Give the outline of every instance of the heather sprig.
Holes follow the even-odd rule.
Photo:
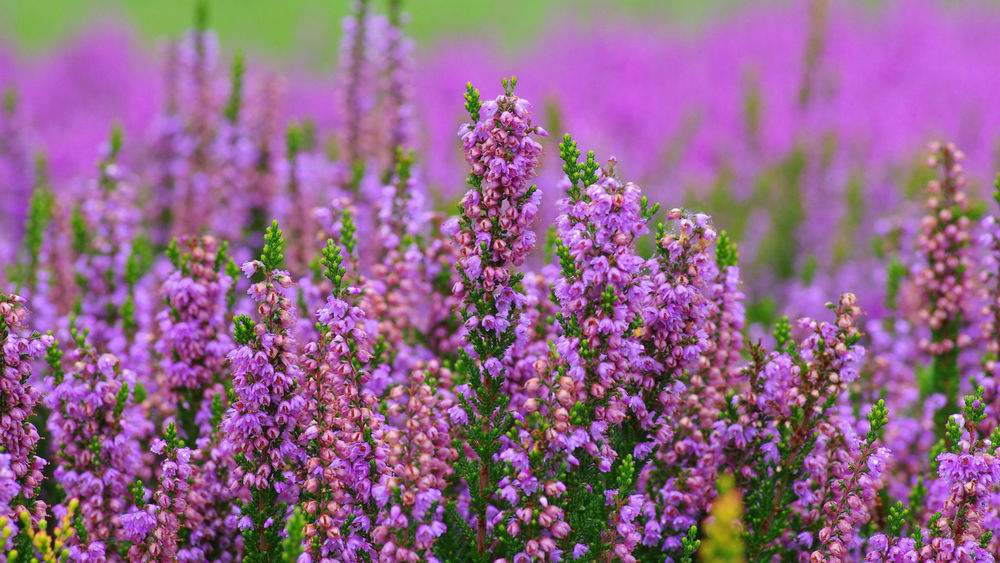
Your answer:
[[[41,394],[33,384],[33,363],[44,355],[47,347],[53,344],[53,337],[26,332],[28,312],[23,298],[12,294],[0,294],[0,347],[3,353],[0,364],[0,406],[4,414],[0,419],[0,455],[5,457],[5,480],[9,480],[0,499],[0,514],[11,515],[13,506],[34,498],[41,483],[41,471],[46,462],[34,453],[40,438],[37,428],[30,420],[41,398]]]
[[[226,300],[236,281],[224,272],[232,260],[226,256],[226,245],[210,237],[174,239],[168,251],[175,268],[165,281],[161,290],[166,307],[156,316],[161,336],[154,346],[160,357],[160,366],[164,374],[166,391],[172,394],[177,405],[178,423],[183,436],[193,445],[197,438],[211,433],[208,410],[204,408],[213,396],[223,392],[224,370],[227,356],[234,346],[229,327],[230,318]]]
[[[563,274],[552,285],[553,298],[560,308],[556,316],[560,329],[554,345],[563,371],[572,384],[564,386],[574,396],[568,413],[572,428],[565,441],[571,464],[578,465],[567,483],[571,498],[591,497],[591,508],[571,516],[570,525],[586,534],[579,541],[590,546],[591,556],[599,559],[613,554],[628,561],[641,536],[631,521],[615,527],[620,507],[602,506],[601,498],[612,488],[615,463],[647,439],[647,434],[653,425],[655,408],[644,400],[645,390],[649,388],[642,375],[655,371],[656,360],[647,353],[643,340],[644,308],[654,283],[649,274],[659,266],[642,258],[635,242],[647,233],[648,212],[637,184],[623,183],[615,176],[613,159],[606,169],[592,170],[593,154],[583,164],[572,160],[579,154],[569,136],[565,138],[561,149],[566,170],[573,170],[572,177],[582,184],[566,182],[566,196],[558,202],[560,214],[556,220],[557,250]]]
[[[245,561],[267,561],[268,553],[280,550],[279,535],[285,529],[286,504],[299,496],[293,468],[305,460],[305,452],[294,438],[305,414],[305,398],[297,393],[301,380],[301,369],[298,363],[296,343],[291,330],[295,322],[296,309],[287,294],[293,282],[288,273],[282,269],[284,244],[280,230],[275,221],[264,235],[265,244],[260,259],[246,262],[241,270],[252,282],[248,294],[255,303],[259,321],[243,315],[235,319],[234,335],[238,345],[228,354],[232,376],[233,400],[222,421],[222,428],[232,446],[237,466],[233,473],[231,487],[247,487],[251,498],[243,506],[240,528],[243,533]]]
[[[927,213],[920,221],[920,233],[916,244],[926,259],[914,280],[923,297],[919,318],[930,328],[930,339],[920,341],[920,347],[932,358],[930,391],[944,394],[946,401],[944,407],[939,410],[935,420],[942,426],[949,411],[956,406],[960,384],[959,351],[972,345],[971,338],[963,332],[971,314],[970,303],[973,296],[972,258],[969,250],[970,234],[969,199],[965,192],[967,181],[963,165],[965,155],[951,144],[934,143],[930,146],[929,167],[940,168],[939,178],[928,183],[926,205]]]
[[[389,453],[384,416],[378,407],[378,399],[369,387],[376,372],[385,369],[382,356],[384,345],[360,299],[360,290],[352,286],[342,286],[344,272],[340,248],[329,241],[323,252],[325,270],[334,287],[325,304],[316,311],[321,340],[306,345],[301,359],[306,375],[306,388],[315,403],[301,438],[307,441],[302,500],[306,524],[303,529],[305,550],[315,561],[338,553],[357,560],[375,557],[377,541],[374,529],[380,509],[386,505],[389,493],[378,483],[389,475],[387,468]]]
[[[182,535],[182,530],[192,528],[201,521],[200,503],[206,498],[193,485],[199,481],[198,467],[192,463],[192,451],[183,444],[173,423],[169,423],[162,438],[154,439],[151,447],[152,453],[164,456],[156,488],[149,499],[151,503],[135,507],[120,519],[131,544],[128,550],[128,558],[133,561],[157,561],[168,562],[196,557],[202,552],[191,550],[185,540],[190,538],[190,533]],[[136,501],[142,501],[146,495],[140,482],[133,492]]]
[[[23,298],[12,294],[0,294],[0,399],[0,464],[0,517],[9,525],[0,532],[0,550],[5,551],[9,549],[22,553],[27,557],[33,554],[32,544],[35,526],[45,526],[41,523],[46,511],[46,505],[40,496],[44,468],[47,462],[35,453],[41,438],[32,420],[42,395],[33,384],[33,363],[40,359],[53,340],[51,335],[27,334],[26,329],[27,312]]]
[[[804,340],[789,342],[786,350],[766,356],[759,346],[751,349],[752,363],[744,369],[750,388],[731,399],[728,427],[724,426],[726,448],[735,461],[746,508],[744,539],[750,561],[764,561],[789,549],[780,540],[789,528],[800,529],[809,506],[797,506],[810,484],[801,469],[828,454],[821,449],[824,443],[838,439],[833,425],[834,407],[849,383],[857,379],[860,362],[864,357],[864,350],[859,343],[861,335],[855,324],[861,313],[856,296],[845,292],[837,305],[829,304],[837,319],[835,324],[821,323],[811,319],[803,319],[798,323],[807,334]]]
[[[523,274],[517,271],[534,245],[535,236],[531,226],[537,212],[540,192],[528,183],[535,172],[541,147],[530,135],[546,133],[531,123],[529,102],[514,95],[512,80],[504,82],[505,94],[484,103],[480,103],[478,92],[469,87],[466,104],[473,122],[462,126],[459,132],[471,172],[469,179],[471,188],[462,199],[460,216],[452,228],[459,253],[457,267],[462,280],[453,291],[464,299],[462,315],[467,331],[465,342],[469,349],[460,349],[457,368],[466,390],[459,391],[451,419],[464,427],[465,435],[461,439],[472,454],[467,460],[456,463],[456,471],[468,487],[471,522],[461,518],[453,506],[449,507],[448,526],[465,528],[476,549],[464,557],[486,561],[497,541],[498,531],[486,520],[501,476],[496,472],[494,457],[499,451],[499,438],[507,433],[513,423],[507,408],[509,397],[502,392],[506,371],[504,359],[515,339],[524,303],[518,285]]]
[[[24,244],[26,255],[18,281],[33,294],[37,288],[40,263],[40,255],[46,232],[54,216],[55,197],[49,182],[45,158],[40,155],[36,158],[35,177],[35,184],[28,205],[27,217],[25,223]]]
[[[140,411],[132,408],[135,375],[123,366],[117,357],[109,353],[100,354],[89,341],[88,333],[72,330],[74,344],[63,361],[69,368],[59,383],[51,382],[52,390],[45,398],[45,405],[52,411],[48,419],[49,434],[57,448],[54,457],[54,478],[68,498],[80,499],[77,529],[84,531],[76,536],[80,542],[107,542],[111,551],[125,536],[118,517],[126,507],[128,486],[133,482],[140,468],[138,439],[145,433],[144,422],[135,418]],[[54,359],[57,355],[52,344],[50,354]],[[79,549],[88,549],[81,544]]]
[[[811,554],[811,561],[846,562],[857,541],[856,531],[870,521],[873,502],[878,494],[879,484],[889,453],[887,449],[876,445],[888,420],[888,413],[884,401],[880,400],[870,411],[868,418],[870,428],[864,440],[843,455],[837,456],[831,470],[832,481],[827,498],[823,506],[824,524],[818,534],[821,548]],[[898,517],[894,526],[899,526]]]

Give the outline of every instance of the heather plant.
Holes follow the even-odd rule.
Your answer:
[[[808,116],[802,135],[787,143],[772,138],[761,79],[748,77],[739,151],[709,158],[716,187],[687,197],[655,188],[691,172],[673,173],[629,150],[621,161],[582,150],[568,133],[551,143],[543,126],[571,123],[590,146],[610,143],[543,98],[540,112],[523,95],[536,85],[508,77],[491,99],[465,85],[466,122],[457,129],[468,187],[457,201],[437,173],[449,160],[423,148],[417,118],[435,115],[418,83],[400,1],[389,2],[387,16],[362,0],[345,21],[337,88],[325,103],[340,112],[332,122],[281,109],[278,77],[238,54],[226,72],[201,2],[193,31],[165,48],[165,94],[150,131],[125,145],[118,129],[100,149],[97,169],[71,183],[53,166],[30,166],[31,125],[10,102],[0,118],[3,204],[16,223],[2,225],[0,316],[0,561],[418,562],[644,561],[995,561],[1000,551],[1000,407],[997,384],[1000,311],[1000,237],[996,208],[983,205],[967,157],[950,142],[930,145],[930,170],[887,179],[900,205],[868,205],[870,175],[816,124],[834,93],[827,75],[838,37],[836,8],[812,2],[793,105]],[[658,146],[665,133],[637,125],[615,143]],[[821,314],[787,317],[834,288],[843,292]],[[705,138],[681,138],[677,150],[708,151]],[[766,209],[735,211],[743,197]],[[857,249],[876,230],[872,254]],[[636,95],[626,78],[617,95]],[[864,223],[883,213],[878,229]]]

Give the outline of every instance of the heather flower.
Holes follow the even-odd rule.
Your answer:
[[[182,528],[194,529],[200,522],[198,501],[203,497],[193,494],[192,483],[197,481],[198,466],[192,464],[192,451],[180,445],[175,427],[172,423],[167,428],[164,439],[157,438],[153,440],[151,451],[164,456],[156,489],[150,498],[152,502],[141,508],[137,507],[121,518],[123,528],[132,544],[128,551],[128,558],[133,561],[164,561],[189,560],[193,554],[188,548],[180,548],[184,538],[179,537]],[[140,504],[146,495],[141,486],[137,484],[136,495],[136,504]],[[204,556],[199,550],[198,555]],[[185,552],[181,558],[181,551]]]
[[[967,181],[963,166],[964,154],[951,144],[944,145],[932,143],[927,165],[940,168],[940,178],[929,183],[927,187],[926,214],[920,221],[921,232],[917,240],[917,246],[927,261],[915,275],[915,283],[923,295],[919,319],[930,328],[931,337],[920,342],[921,349],[932,357],[933,391],[943,393],[947,399],[946,408],[955,406],[960,386],[959,351],[973,344],[963,329],[971,313],[970,306],[974,293],[971,257],[969,249],[971,220],[968,216],[969,199],[964,191]]]
[[[851,381],[857,378],[857,370],[864,357],[856,322],[861,313],[854,294],[843,294],[838,305],[829,305],[836,315],[836,324],[828,324],[805,318],[798,323],[806,336],[798,342],[791,339],[791,325],[785,321],[775,329],[776,351],[765,357],[759,346],[751,349],[751,363],[744,369],[748,388],[734,397],[715,427],[715,433],[742,490],[746,508],[745,525],[750,532],[746,542],[747,555],[751,558],[801,549],[787,527],[793,515],[805,523],[816,521],[821,500],[807,493],[816,485],[826,482],[826,470],[838,444],[850,436],[850,419],[841,420],[845,415],[833,408]],[[846,424],[848,432],[838,429]]]
[[[480,556],[492,550],[496,537],[490,537],[489,506],[501,477],[491,469],[499,449],[496,439],[507,432],[509,416],[505,412],[509,398],[501,393],[506,371],[501,363],[516,338],[515,330],[519,323],[524,299],[516,287],[522,276],[514,269],[522,265],[535,240],[531,225],[536,215],[540,194],[535,187],[528,184],[538,163],[541,146],[529,136],[545,132],[531,124],[528,102],[513,95],[516,79],[503,82],[505,93],[494,100],[481,103],[478,92],[469,85],[465,105],[474,123],[463,125],[459,133],[472,172],[469,178],[471,188],[461,200],[461,217],[448,229],[453,233],[458,252],[457,269],[463,281],[454,285],[454,294],[463,298],[462,318],[468,331],[460,357],[460,369],[470,382],[470,393],[458,393],[458,410],[469,422],[463,440],[474,461],[459,473],[470,485],[470,509],[475,522],[462,522],[475,530],[476,550]]]
[[[980,383],[984,389],[984,400],[987,404],[987,413],[982,430],[988,433],[1000,425],[1000,376],[1000,224],[996,215],[987,215],[982,222],[981,243],[987,250],[980,279],[983,288],[982,311],[982,320],[980,324],[981,338],[985,343],[982,359],[983,372]],[[1000,176],[998,176],[993,197],[1000,206]]]
[[[54,477],[68,498],[78,498],[80,502],[79,514],[86,534],[80,541],[115,543],[124,539],[119,516],[125,512],[128,487],[135,479],[140,469],[138,438],[147,432],[146,422],[138,418],[142,411],[133,407],[133,394],[135,375],[121,364],[117,357],[109,353],[101,354],[87,340],[87,335],[73,331],[74,344],[62,363],[56,342],[49,346],[49,355],[52,359],[54,374],[49,383],[51,390],[43,402],[52,411],[47,421],[49,434],[59,449],[54,461]],[[64,374],[62,364],[70,367]]]
[[[568,166],[575,167],[569,179],[568,195],[559,202],[561,213],[556,220],[557,251],[563,275],[553,283],[552,291],[560,307],[558,318],[562,329],[555,345],[567,374],[573,381],[575,399],[593,412],[593,424],[585,430],[595,437],[587,453],[594,457],[602,472],[607,472],[617,455],[601,435],[620,424],[637,403],[629,395],[643,388],[642,372],[653,369],[654,363],[646,354],[637,327],[642,321],[642,306],[650,292],[649,271],[656,266],[641,258],[636,249],[636,240],[649,231],[646,225],[649,215],[636,184],[623,184],[615,177],[613,168],[599,171],[591,152],[585,162],[578,166],[575,145],[567,138],[561,147]]]
[[[342,265],[342,250],[329,240],[323,254],[324,271],[333,288],[324,307],[317,310],[317,318],[321,326],[321,340],[306,346],[302,362],[308,376],[307,385],[313,404],[312,418],[303,435],[311,441],[304,467],[302,503],[308,524],[304,528],[305,552],[316,562],[326,557],[362,558],[375,556],[374,528],[378,508],[384,507],[388,498],[378,493],[378,480],[392,474],[387,467],[389,454],[384,417],[377,409],[377,397],[368,389],[374,372],[381,369],[381,341],[377,338],[376,325],[359,303],[360,290],[344,283],[347,270]]]
[[[824,526],[819,530],[818,538],[821,543],[821,548],[811,554],[810,561],[822,561],[841,562],[847,561],[859,542],[855,532],[871,520],[882,471],[889,453],[885,447],[876,447],[875,443],[887,421],[884,401],[880,401],[869,413],[870,429],[865,440],[854,444],[852,448],[838,451],[830,471],[831,479],[823,506]]]
[[[656,208],[649,209],[636,184],[620,182],[615,176],[613,159],[606,170],[600,170],[591,151],[583,163],[578,163],[579,152],[568,135],[560,146],[567,174],[567,196],[559,201],[560,214],[556,220],[557,254],[563,271],[553,284],[552,293],[560,308],[557,318],[561,328],[554,344],[561,366],[571,381],[573,422],[564,441],[569,463],[577,467],[569,496],[588,495],[599,498],[615,486],[611,483],[592,487],[595,480],[609,481],[613,463],[645,440],[635,431],[619,453],[612,447],[612,435],[622,427],[633,425],[648,431],[653,423],[643,395],[654,383],[643,381],[643,372],[653,372],[657,363],[646,353],[639,328],[651,288],[650,272],[658,265],[639,256],[635,241],[648,232],[646,223]],[[593,522],[592,526],[609,526],[596,541],[599,555],[606,549],[627,561],[638,542],[629,526],[619,526],[622,497],[618,496],[618,506],[609,501],[605,522]],[[572,418],[565,407],[555,415]]]
[[[645,374],[641,387],[642,405],[650,409],[643,422],[650,433],[649,438],[635,447],[635,455],[641,459],[652,453],[640,476],[640,490],[648,491],[656,508],[653,516],[644,519],[643,544],[658,551],[678,552],[690,529],[701,521],[714,498],[720,455],[711,433],[725,399],[720,395],[734,383],[730,376],[737,367],[739,328],[742,324],[738,272],[728,239],[720,241],[721,264],[709,252],[718,237],[705,214],[688,214],[675,209],[668,212],[667,218],[680,224],[671,232],[661,225],[657,237],[659,252],[658,269],[652,274],[650,298],[643,310],[644,347],[656,366]],[[697,404],[686,403],[682,398],[693,395],[701,397]]]
[[[130,175],[119,162],[121,147],[121,130],[116,128],[112,132],[110,141],[103,146],[98,177],[88,183],[85,198],[74,206],[71,222],[78,296],[74,305],[73,326],[82,331],[89,331],[89,339],[95,347],[129,360],[145,385],[150,385],[146,339],[148,333],[149,307],[148,292],[135,290],[149,263],[148,255],[138,231],[140,216]]]
[[[451,442],[447,411],[453,403],[434,387],[447,387],[452,376],[448,370],[436,364],[414,369],[406,385],[394,387],[388,396],[392,404],[388,407],[387,420],[397,423],[385,433],[386,443],[394,445],[389,449],[386,470],[373,490],[374,497],[382,499],[378,518],[372,532],[381,561],[434,560],[434,543],[447,529],[444,520],[444,502],[449,480],[459,455]]]
[[[342,94],[344,125],[343,152],[348,165],[355,169],[364,169],[378,144],[377,115],[375,111],[379,92],[378,78],[381,71],[379,67],[384,59],[392,64],[401,62],[400,46],[394,45],[396,51],[388,58],[384,57],[390,35],[394,35],[385,16],[370,12],[370,0],[355,0],[352,4],[352,13],[344,18],[342,26],[343,34],[341,41],[340,64],[344,77],[344,90]]]
[[[28,312],[21,297],[10,294],[0,294],[0,348],[3,354],[0,360],[0,443],[0,455],[4,458],[0,489],[0,515],[12,516],[14,499],[26,502],[34,497],[42,479],[42,469],[46,462],[34,453],[40,437],[35,426],[29,419],[33,414],[41,398],[39,391],[32,384],[32,362],[42,357],[46,347],[54,341],[50,335],[25,334],[26,320]]]
[[[210,413],[207,408],[211,403],[211,397],[225,392],[222,385],[227,356],[234,346],[228,324],[235,282],[235,265],[227,255],[228,245],[219,243],[211,236],[201,238],[184,238],[174,241],[168,252],[175,269],[164,282],[161,291],[166,307],[157,314],[157,322],[161,337],[155,342],[155,349],[159,355],[166,390],[172,395],[168,400],[178,403],[178,419],[184,436],[193,443],[199,435],[208,435],[212,429],[208,427]]]
[[[296,309],[286,294],[293,283],[288,273],[280,268],[283,260],[283,242],[276,220],[265,234],[265,244],[261,259],[245,263],[242,270],[252,282],[248,294],[256,304],[260,320],[256,322],[244,314],[236,318],[234,331],[237,345],[228,355],[231,367],[234,400],[222,419],[222,429],[232,446],[237,465],[232,475],[231,488],[235,491],[242,487],[250,489],[251,498],[243,507],[243,515],[250,520],[250,526],[244,529],[245,560],[258,561],[270,550],[277,549],[277,540],[285,516],[284,503],[295,500],[299,492],[293,467],[305,461],[305,452],[295,439],[305,412],[305,398],[297,394],[302,378],[292,329],[295,323]]]
[[[211,208],[208,204],[213,158],[211,153],[216,122],[222,117],[221,98],[213,84],[218,48],[217,38],[207,27],[207,4],[199,4],[194,29],[172,48],[177,49],[168,60],[173,64],[168,66],[168,80],[177,81],[169,87],[174,95],[168,98],[167,113],[163,120],[159,141],[164,150],[160,162],[165,192],[170,195],[169,207],[176,216],[171,217],[171,236],[198,234],[207,221]]]
[[[412,103],[411,80],[412,53],[413,47],[411,39],[404,35],[402,27],[408,18],[402,11],[402,0],[394,0],[389,3],[388,24],[386,31],[387,38],[385,50],[384,75],[385,84],[383,88],[386,100],[384,104],[383,114],[387,116],[386,137],[382,144],[388,151],[386,162],[395,163],[398,152],[411,146],[411,139],[414,119]]]
[[[440,252],[443,241],[427,225],[433,218],[433,214],[426,209],[424,196],[425,188],[414,167],[412,152],[406,155],[400,150],[396,156],[396,170],[391,180],[382,190],[383,197],[376,203],[377,211],[376,234],[379,245],[378,257],[372,267],[372,275],[366,279],[365,295],[366,307],[379,321],[379,332],[388,342],[395,342],[402,348],[396,357],[407,364],[397,364],[392,371],[407,373],[415,360],[426,354],[423,349],[428,343],[435,320],[441,318],[440,301],[450,298],[452,283],[434,283],[451,271],[451,263],[444,268],[434,262],[433,253]],[[429,302],[429,297],[435,299],[438,303]]]

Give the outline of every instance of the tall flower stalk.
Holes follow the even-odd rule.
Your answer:
[[[252,281],[248,293],[257,305],[258,322],[245,315],[238,316],[233,325],[237,347],[229,353],[234,399],[222,422],[222,428],[233,447],[237,466],[233,474],[231,487],[249,489],[251,497],[243,507],[240,523],[244,541],[244,561],[254,562],[268,561],[271,554],[279,550],[281,533],[285,528],[286,505],[298,497],[298,488],[292,468],[305,461],[305,452],[297,441],[297,430],[302,427],[306,399],[297,393],[302,379],[293,332],[297,310],[287,294],[294,284],[288,272],[282,269],[284,244],[276,220],[267,230],[261,259],[244,263],[241,270]]]
[[[463,281],[453,289],[464,299],[462,314],[468,332],[460,356],[459,368],[467,390],[458,395],[459,408],[455,416],[465,425],[466,434],[462,439],[470,455],[466,461],[457,463],[457,471],[469,488],[472,524],[468,523],[453,511],[450,525],[473,526],[476,550],[473,557],[486,562],[496,540],[487,518],[489,505],[493,504],[500,476],[494,468],[499,439],[510,429],[512,422],[507,406],[510,397],[501,392],[506,372],[503,361],[516,337],[524,297],[518,286],[523,275],[517,271],[534,245],[535,235],[531,228],[541,195],[529,182],[535,172],[541,147],[530,135],[545,135],[545,131],[531,124],[529,103],[513,94],[517,79],[503,80],[504,94],[484,103],[480,101],[479,92],[468,85],[465,104],[473,122],[461,126],[460,135],[470,169],[469,183],[472,187],[462,199],[460,216],[452,228],[459,253],[457,266]]]
[[[158,327],[162,336],[155,344],[164,376],[165,387],[178,407],[177,414],[182,435],[192,444],[201,436],[211,434],[209,408],[213,395],[223,394],[224,368],[233,343],[229,328],[229,303],[236,281],[236,267],[227,254],[227,245],[209,237],[175,239],[167,252],[175,270],[164,281],[161,291],[166,306],[157,316]]]
[[[964,154],[951,144],[933,143],[930,147],[929,166],[939,169],[939,178],[928,183],[926,204],[927,212],[920,222],[920,234],[916,244],[926,260],[914,278],[922,296],[919,319],[930,328],[930,339],[920,341],[920,348],[932,358],[930,392],[943,394],[946,400],[945,406],[938,411],[935,419],[943,427],[948,412],[956,407],[960,388],[959,352],[972,344],[972,339],[962,331],[969,322],[971,301],[974,295],[971,256],[969,248],[970,236],[969,200],[965,192],[967,181],[963,166]]]

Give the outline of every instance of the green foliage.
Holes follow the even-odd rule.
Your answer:
[[[39,155],[36,162],[35,185],[30,199],[25,227],[24,245],[27,255],[27,264],[23,265],[24,270],[19,281],[32,289],[36,288],[40,252],[45,232],[53,217],[55,199],[48,182],[48,175],[44,157]]]
[[[133,399],[135,404],[141,404],[146,398],[147,394],[144,386],[141,381],[136,381],[134,385],[133,394]]]
[[[299,556],[303,551],[302,546],[304,535],[304,528],[306,524],[305,514],[300,505],[296,505],[293,514],[287,522],[285,539],[282,542],[282,561],[285,563],[296,563]]]
[[[219,273],[223,265],[227,264],[230,259],[228,254],[229,246],[229,241],[223,240],[220,244],[215,257],[214,263],[215,271]]]
[[[173,238],[165,250],[166,255],[175,269],[181,270],[180,253],[177,238]]]
[[[83,215],[79,204],[75,204],[72,211],[70,219],[70,223],[72,234],[72,246],[74,251],[77,255],[81,255],[85,253],[88,247],[89,233],[89,228]]]
[[[135,286],[140,279],[146,274],[153,265],[155,256],[152,246],[148,238],[144,236],[140,235],[133,240],[130,254],[126,262],[124,275],[125,281],[128,286],[130,291],[134,291]]]
[[[301,126],[295,123],[291,123],[286,130],[286,155],[290,161],[294,159],[294,157],[300,153],[304,145],[304,134]]]
[[[130,341],[134,338],[139,328],[138,323],[135,317],[135,304],[133,294],[128,294],[117,312],[122,321],[122,327],[123,331]]]
[[[794,348],[794,343],[791,338],[791,326],[787,316],[782,316],[777,322],[774,329],[775,349],[782,351],[787,351],[790,345]]]
[[[888,410],[883,399],[880,399],[872,408],[868,416],[870,425],[870,429],[865,439],[869,445],[873,444],[876,440],[881,439],[883,434],[884,428],[888,422]]]
[[[141,507],[145,502],[145,488],[141,479],[137,478],[129,487],[132,497],[133,502],[137,507]]]
[[[123,382],[116,396],[116,403],[113,412],[116,419],[120,418],[123,413],[128,401],[129,395],[129,386]]]
[[[777,305],[772,297],[764,297],[746,303],[746,323],[748,326],[754,324],[760,324],[766,326],[772,325],[776,322],[777,312]]]
[[[909,510],[905,508],[901,501],[897,501],[889,510],[888,517],[888,533],[890,537],[900,537],[903,529],[907,522],[909,514]]]
[[[908,523],[911,523],[911,532],[915,524],[921,520],[918,513],[921,507],[923,507],[928,492],[924,482],[924,476],[918,475],[916,483],[910,492],[907,500],[911,509],[906,515]]]
[[[762,205],[767,205],[770,209],[771,225],[759,247],[759,252],[754,264],[771,269],[781,279],[790,279],[794,277],[799,259],[800,246],[797,235],[800,226],[805,219],[805,210],[802,198],[806,156],[803,147],[796,147],[776,164],[765,171],[758,177],[753,198]]]
[[[641,215],[644,220],[649,221],[658,211],[660,207],[660,203],[654,203],[650,208],[647,196],[642,196],[640,201],[641,207]]]
[[[736,243],[732,241],[729,235],[726,231],[720,231],[717,238],[716,245],[716,253],[715,257],[718,268],[721,270],[731,266],[737,266],[739,261],[738,249]]]
[[[16,89],[12,86],[7,86],[4,91],[2,108],[5,115],[10,116],[14,114],[17,108],[18,96]]]
[[[895,309],[897,305],[897,296],[903,280],[908,274],[907,268],[897,260],[893,260],[888,264],[887,271],[887,279],[886,306],[891,309]]]
[[[683,555],[681,559],[681,563],[692,563],[694,555],[697,551],[701,544],[701,540],[698,539],[698,526],[691,526],[686,537],[682,538],[683,551]]]
[[[254,337],[254,330],[255,324],[250,316],[242,314],[234,318],[234,339],[237,344],[242,345],[248,345]]]
[[[206,32],[209,28],[209,21],[208,0],[195,0],[194,28],[200,32]]]
[[[565,133],[563,140],[559,145],[560,156],[564,163],[563,170],[572,185],[576,185],[578,178],[578,161],[580,154],[576,143],[572,139],[570,133]]]
[[[212,415],[211,424],[213,428],[218,428],[220,425],[226,411],[226,408],[222,400],[221,394],[215,394],[212,399],[211,410]]]
[[[341,235],[341,241],[348,256],[355,257],[355,252],[358,242],[356,235],[356,227],[353,221],[353,217],[348,209],[343,210],[340,233]]]
[[[179,437],[174,422],[170,422],[167,427],[164,434],[164,440],[166,443],[166,455],[170,455],[171,453],[184,446],[184,442]]]
[[[62,368],[62,361],[63,353],[60,349],[59,341],[53,338],[52,343],[47,347],[46,351],[45,360],[51,371],[56,385],[61,384],[65,376],[65,372]],[[53,335],[50,330],[47,335]]]
[[[242,98],[243,80],[245,71],[244,64],[244,59],[242,53],[237,52],[234,56],[231,68],[230,91],[223,113],[225,118],[232,124],[238,123],[239,119],[242,102]]]
[[[225,265],[225,272],[232,280],[227,296],[227,307],[229,311],[232,311],[235,304],[237,283],[239,278],[240,270],[233,259],[229,258]]]
[[[466,86],[466,92],[464,96],[465,100],[465,108],[468,113],[473,124],[478,123],[480,116],[480,110],[482,105],[480,99],[480,94],[478,90],[474,88],[471,82],[468,82]]]
[[[278,502],[278,494],[270,487],[265,489],[252,489],[250,501],[242,507],[242,514],[250,518],[253,527],[243,531],[244,547],[245,551],[243,561],[247,563],[273,563],[276,554],[283,553],[280,534],[285,528],[283,524],[286,504]],[[243,457],[242,461],[245,466],[248,462]],[[255,468],[246,468],[251,471]],[[265,525],[270,520],[269,525]]]
[[[343,279],[346,274],[346,268],[342,265],[343,259],[342,252],[340,248],[332,239],[328,239],[322,253],[321,264],[323,268],[323,274],[333,285],[333,296],[339,297],[342,287]]]
[[[985,410],[984,389],[982,386],[977,386],[974,394],[966,396],[964,401],[963,412],[966,423],[973,428],[977,427],[986,417]]]
[[[413,150],[405,151],[401,147],[397,147],[395,155],[395,166],[396,182],[401,190],[405,190],[412,176],[412,169],[415,158],[415,154]]]
[[[285,243],[282,237],[282,232],[278,226],[278,221],[274,220],[271,225],[265,232],[264,241],[265,243],[262,251],[261,258],[265,270],[269,272],[282,269],[284,260],[284,253]]]
[[[599,168],[593,151],[588,151],[585,161],[580,164],[579,160],[580,152],[575,142],[567,132],[559,146],[560,156],[564,163],[563,169],[571,183],[567,193],[573,200],[587,200],[583,189],[597,182]]]
[[[109,146],[110,150],[108,160],[113,161],[118,157],[122,147],[122,141],[123,135],[121,125],[113,125],[109,141]]]
[[[77,537],[81,543],[86,544],[88,540],[88,536],[84,522],[82,516],[78,514],[75,517],[73,522]]]
[[[517,82],[516,76],[511,76],[510,79],[504,78],[501,80],[502,86],[505,92],[506,96],[513,96],[513,92],[516,86]]]

